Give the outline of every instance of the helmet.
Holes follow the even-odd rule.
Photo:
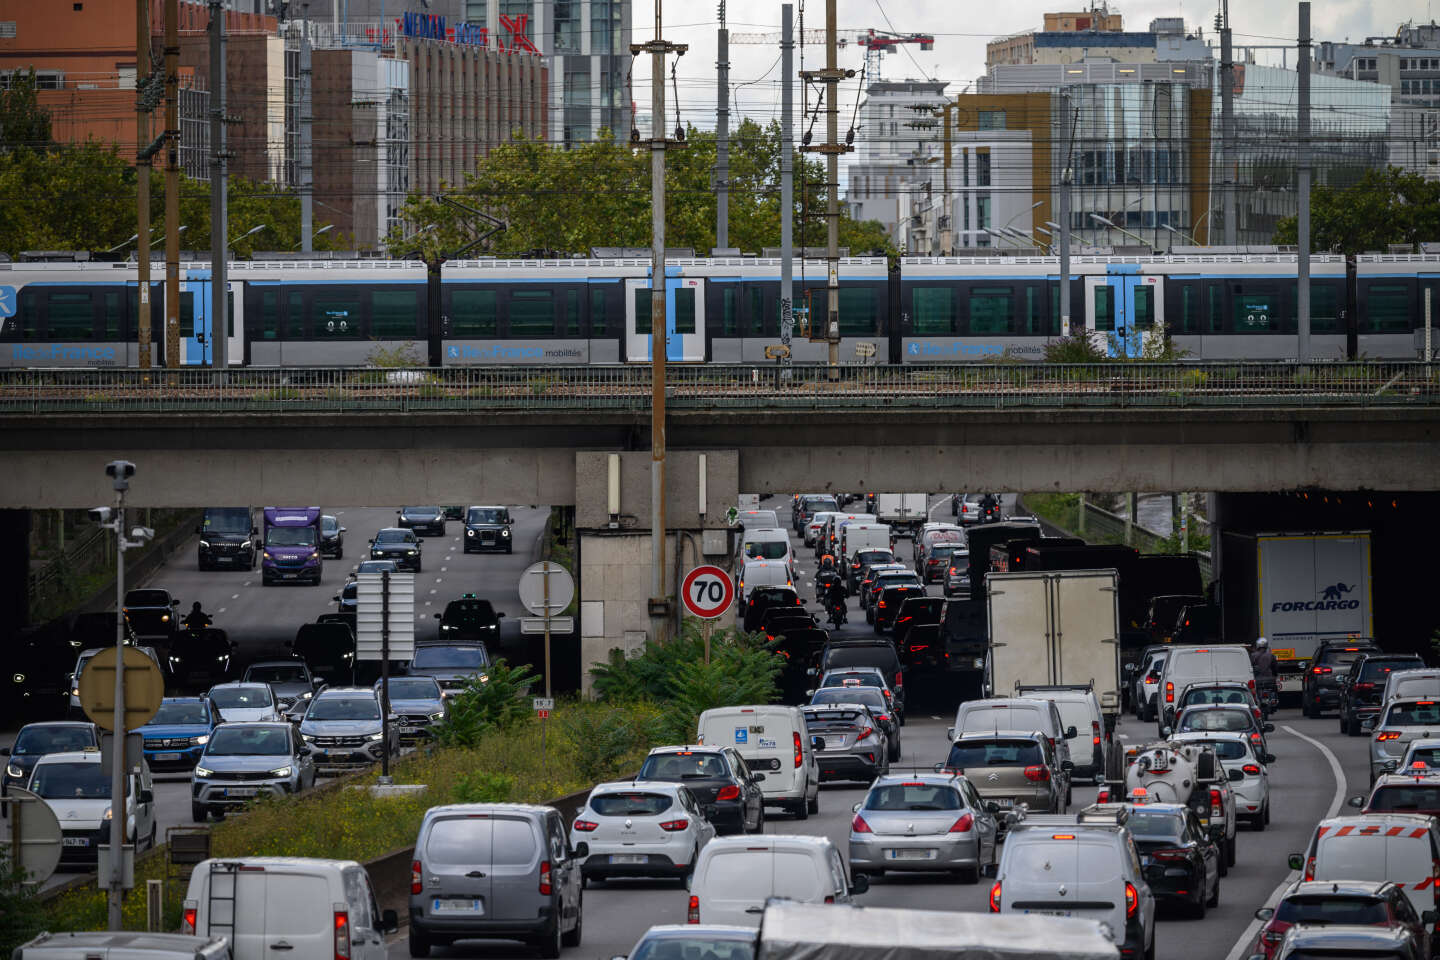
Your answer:
[[[1257,649],[1264,649],[1268,646],[1268,642],[1265,637],[1261,636],[1256,641],[1255,645]]]

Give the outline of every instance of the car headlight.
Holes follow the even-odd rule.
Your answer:
[[[367,736],[367,740],[374,742],[383,739],[383,733],[375,733]]]
[[[228,655],[221,655],[217,656],[217,662],[221,662],[228,661],[229,658]]]
[[[508,537],[511,535],[511,531],[507,528],[501,530],[501,537]]]
[[[264,560],[272,560],[272,555],[267,551],[263,551],[262,555]]]
[[[485,674],[479,674],[478,677],[479,681],[483,683],[488,683],[489,677]]]
[[[22,673],[16,673],[12,675],[12,680],[14,683],[23,684],[26,680],[26,675]]]
[[[317,739],[315,736],[302,733],[301,736],[302,741],[309,743],[309,742],[313,742]]]
[[[314,696],[312,692],[305,692],[301,694],[301,699],[310,699]]]
[[[269,775],[273,777],[289,777],[292,773],[292,767],[287,765],[279,768],[274,769],[269,771]]]
[[[79,697],[79,691],[78,686],[72,688],[71,696],[77,698]]]
[[[472,537],[476,535],[476,531],[472,529],[467,528],[466,533],[467,536]]]
[[[199,547],[207,549],[210,547],[210,543],[203,539],[199,541]]]
[[[191,743],[195,746],[202,746],[208,744],[210,739],[209,735],[202,735],[191,739]]]
[[[162,622],[169,622],[170,616],[167,612],[166,614],[162,614],[161,618]]]
[[[417,555],[418,551],[414,549],[410,549],[406,551],[408,555],[412,556]]]
[[[182,657],[173,654],[168,657],[169,662],[173,664],[181,662]]]
[[[312,550],[309,556],[309,559],[319,559],[319,554],[318,550]]]
[[[446,624],[441,623],[441,630],[444,631],[455,629],[454,625]]]
[[[18,779],[24,777],[24,771],[19,768],[16,764],[12,763],[6,766],[5,772],[7,776]]]
[[[102,818],[104,821],[108,821],[112,820],[112,808],[107,808]]]
[[[240,544],[240,549],[249,549],[252,545],[252,541],[247,539]]]
[[[437,722],[444,720],[445,715],[444,711],[429,714],[429,720]]]

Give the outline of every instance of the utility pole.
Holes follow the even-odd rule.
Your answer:
[[[1299,31],[1297,128],[1297,158],[1298,200],[1297,233],[1298,253],[1297,304],[1298,326],[1297,359],[1301,364],[1310,361],[1311,309],[1310,282],[1310,247],[1311,243],[1310,204],[1311,171],[1310,146],[1310,71],[1311,65],[1310,0],[1301,0],[1298,5]]]
[[[165,292],[165,359],[168,368],[181,366],[179,316],[179,165],[180,133],[178,114],[178,0],[165,0],[165,43],[164,52],[166,97],[165,110],[166,157],[165,178],[166,287]]]
[[[136,44],[137,200],[138,279],[138,363],[141,368],[150,369],[152,342],[150,280],[150,178],[152,163],[149,85],[151,60],[149,26],[149,0],[136,0]]]
[[[825,81],[826,113],[826,143],[803,149],[824,154],[826,158],[827,178],[826,190],[827,254],[827,310],[824,338],[828,345],[828,380],[839,380],[839,267],[838,236],[839,216],[838,193],[838,156],[854,148],[838,141],[838,82],[855,74],[853,70],[840,70],[837,65],[836,0],[826,0],[826,65],[823,70],[801,72],[802,79],[816,79]]]
[[[728,56],[729,31],[727,26],[725,0],[719,0],[719,27],[717,33],[717,152],[716,175],[717,206],[716,247],[728,249],[729,151],[729,65]]]
[[[666,434],[665,396],[667,331],[665,253],[665,152],[670,142],[666,137],[664,82],[665,56],[671,53],[684,54],[688,45],[668,43],[662,39],[662,0],[655,0],[655,35],[648,44],[631,44],[632,55],[648,51],[652,56],[652,121],[650,138],[652,187],[651,349],[652,353],[651,500],[652,583],[648,608],[652,626],[652,639],[663,640],[669,605],[665,589],[665,468]]]
[[[308,1],[302,4],[302,30],[299,67],[300,99],[299,111],[300,139],[299,148],[301,215],[301,250],[306,253],[313,252],[313,184],[312,127],[313,115],[312,86],[312,58],[309,34]]]
[[[1073,155],[1073,119],[1068,90],[1062,88],[1059,98],[1065,133],[1064,157],[1062,163],[1059,187],[1060,279],[1059,303],[1061,326],[1061,336],[1068,338],[1071,334],[1070,224],[1071,217],[1070,202],[1070,189],[1072,177],[1071,159]]]
[[[210,163],[211,193],[211,317],[210,330],[211,366],[223,370],[228,366],[228,298],[227,294],[228,216],[228,159],[226,131],[226,68],[225,11],[224,0],[210,0],[210,133],[211,155]]]
[[[1228,12],[1228,0],[1222,0],[1222,21],[1220,26],[1221,44],[1221,141],[1224,241],[1227,246],[1237,245],[1237,223],[1233,149],[1234,131],[1233,121],[1234,71],[1231,28]]]
[[[782,62],[780,167],[781,187],[780,211],[781,221],[781,344],[785,348],[782,366],[791,365],[790,349],[792,345],[794,320],[793,305],[793,96],[793,5],[782,4],[782,30],[781,53]]]

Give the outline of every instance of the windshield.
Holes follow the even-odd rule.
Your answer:
[[[954,545],[939,545],[932,547],[929,553],[929,558],[936,560],[948,560],[956,548]]]
[[[878,688],[882,686],[882,680],[878,674],[870,673],[854,673],[836,674],[832,673],[825,676],[821,684],[821,688],[834,687],[874,687]]]
[[[1244,690],[1231,688],[1201,688],[1188,690],[1184,697],[1184,705],[1201,704],[1225,704],[1246,705],[1249,698]]]
[[[780,540],[771,541],[754,541],[746,542],[744,549],[747,557],[772,560],[785,559],[788,555],[788,542]]]
[[[411,667],[434,669],[475,669],[489,665],[485,648],[478,644],[461,646],[421,646],[416,648]]]
[[[252,527],[251,514],[249,508],[208,508],[205,512],[202,525],[204,531],[231,534],[248,535]]]
[[[876,687],[825,687],[814,691],[811,704],[846,703],[857,703],[869,706],[876,711],[882,713],[888,709],[883,693]]]
[[[1404,703],[1397,703],[1391,706],[1382,726],[1407,725],[1426,725],[1431,726],[1440,725],[1440,701],[1427,700]]]
[[[386,528],[378,532],[375,539],[375,543],[413,543],[417,539],[413,531],[396,528]]]
[[[885,784],[873,788],[865,800],[864,809],[879,811],[933,811],[956,810],[961,808],[960,798],[955,788],[947,784],[933,784],[921,782]]]
[[[648,937],[631,956],[629,960],[754,960],[754,939],[720,939],[716,937],[690,936]]]
[[[313,702],[307,714],[306,720],[380,720],[379,700],[373,697],[353,696],[334,696],[322,698]]]
[[[213,702],[221,709],[232,708],[258,708],[272,706],[272,701],[269,688],[265,686],[256,685],[252,686],[237,686],[212,688],[209,695]]]
[[[357,568],[357,573],[363,573],[384,572],[386,571],[395,572],[399,571],[394,560],[365,560],[360,563]]]
[[[972,767],[1017,766],[1035,766],[1044,763],[1040,746],[1033,740],[1000,739],[984,741],[968,741],[952,745],[946,765],[950,769],[961,770]]]
[[[1188,740],[1185,742],[1200,742],[1212,747],[1218,758],[1222,760],[1240,760],[1248,757],[1248,747],[1243,741],[1228,739],[1218,739],[1199,741]]]
[[[206,753],[211,756],[287,756],[291,754],[292,743],[290,730],[284,727],[271,726],[253,727],[222,725],[214,732]]]
[[[95,738],[87,728],[75,726],[57,727],[31,726],[21,730],[12,749],[14,755],[30,755],[76,751],[89,747],[96,746]]]
[[[508,510],[500,508],[471,507],[468,512],[466,522],[470,524],[504,524],[508,517]]]
[[[672,797],[662,794],[633,792],[635,793],[615,793],[592,796],[589,802],[590,808],[601,816],[655,816],[669,809],[673,802]]]
[[[199,701],[188,702],[163,702],[150,722],[151,725],[172,724],[205,725],[209,723],[209,712],[205,704]]]
[[[1277,907],[1274,920],[1289,924],[1305,923],[1379,925],[1389,923],[1388,911],[1384,901],[1378,898],[1350,896],[1307,896],[1286,897]]]
[[[392,677],[389,681],[389,695],[392,701],[397,700],[439,700],[441,695],[438,683],[432,678],[427,677],[397,678]]]
[[[857,552],[857,559],[862,567],[868,565],[893,561],[893,553],[888,550],[863,550]]]
[[[892,647],[859,647],[848,649],[841,647],[832,647],[827,654],[825,665],[830,668],[854,666],[876,666],[888,672],[898,667],[898,659]]]
[[[42,763],[35,769],[29,788],[41,797],[48,799],[108,799],[111,794],[110,778],[99,763],[79,762],[68,762]]]
[[[1160,838],[1177,840],[1182,836],[1184,823],[1182,817],[1177,813],[1143,812],[1138,809],[1132,808],[1126,823],[1131,833],[1138,838]]]
[[[306,683],[310,681],[303,664],[259,665],[250,667],[246,673],[246,679],[251,682],[264,683]]]
[[[1318,663],[1340,668],[1347,667],[1362,656],[1374,650],[1364,648],[1331,648],[1322,653]]]
[[[1408,767],[1417,762],[1423,763],[1426,767],[1440,768],[1440,746],[1413,747],[1406,758],[1404,766]]]
[[[1246,731],[1251,729],[1253,719],[1249,711],[1228,710],[1211,710],[1207,709],[1184,713],[1179,726],[1179,731]]]
[[[402,508],[402,515],[408,518],[422,518],[427,519],[439,516],[441,510],[437,507],[429,506],[417,506],[415,507],[406,507]]]
[[[1414,660],[1372,660],[1366,662],[1361,669],[1360,680],[1376,681],[1381,680],[1392,671],[1404,669],[1414,669],[1424,665]]]
[[[316,542],[316,535],[314,527],[280,527],[272,526],[267,528],[265,536],[265,542],[267,546],[314,546]]]
[[[476,600],[469,601],[453,601],[446,607],[445,616],[446,621],[451,622],[477,623],[486,625],[495,623],[497,619],[490,601]]]
[[[125,606],[130,607],[167,607],[170,603],[170,598],[167,592],[163,590],[132,590],[125,595]]]
[[[1384,786],[1377,789],[1370,799],[1368,809],[1375,812],[1396,811],[1427,811],[1440,810],[1440,786],[1414,784]]]
[[[650,755],[645,761],[640,771],[638,779],[674,781],[693,779],[707,779],[729,777],[729,769],[723,757],[717,753],[703,753],[695,751],[679,751],[670,753]]]
[[[321,527],[324,532],[329,533],[337,532],[339,528],[338,520],[332,516],[325,515],[321,517]]]

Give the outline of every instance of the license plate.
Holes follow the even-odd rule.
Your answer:
[[[469,913],[478,914],[483,913],[482,902],[478,899],[465,900],[455,899],[437,899],[433,901],[433,913]]]
[[[1012,808],[1014,801],[1010,798],[996,798],[992,801],[1000,808]]]
[[[63,839],[63,846],[68,847],[89,847],[89,839],[82,837],[68,837]]]
[[[643,864],[648,862],[648,855],[622,854],[624,855],[611,855],[609,862],[612,864]]]
[[[256,796],[258,792],[258,788],[252,787],[242,787],[240,788],[228,788],[224,791],[227,797],[251,797]]]
[[[1043,909],[1031,910],[1027,909],[1022,912],[1025,914],[1047,915],[1051,916],[1068,917],[1072,916],[1072,912],[1065,910],[1047,910]]]
[[[890,849],[885,851],[888,860],[932,860],[936,858],[936,851],[932,849]]]
[[[168,762],[177,761],[181,758],[179,753],[159,753],[154,755],[154,760],[158,762]]]
[[[298,579],[298,573],[283,573],[281,578],[288,579]]]

